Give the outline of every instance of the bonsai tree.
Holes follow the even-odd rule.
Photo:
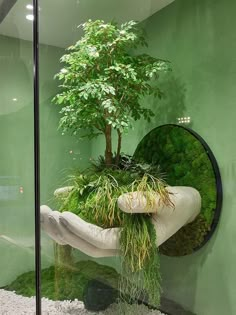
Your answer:
[[[143,118],[149,121],[154,114],[151,110],[142,106],[140,101],[143,96],[152,94],[160,96],[160,91],[156,84],[151,83],[151,79],[156,79],[160,71],[167,70],[169,67],[167,62],[150,56],[146,54],[136,55],[132,51],[138,47],[147,45],[142,32],[137,27],[137,22],[131,21],[123,24],[119,27],[114,23],[105,23],[101,20],[94,21],[91,20],[81,25],[85,35],[74,45],[68,48],[68,53],[61,58],[64,68],[56,75],[58,79],[62,81],[62,92],[54,98],[55,103],[64,106],[60,112],[62,116],[59,125],[63,132],[71,132],[75,135],[81,130],[88,130],[87,137],[92,137],[101,134],[105,137],[105,163],[107,167],[113,164],[118,165],[121,150],[122,138],[123,132],[132,126],[132,121]],[[115,157],[113,154],[112,142],[113,130],[117,131],[118,139],[116,153]]]

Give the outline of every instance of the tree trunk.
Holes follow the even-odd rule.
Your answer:
[[[68,245],[60,245],[55,243],[54,247],[55,267],[55,299],[59,300],[60,296],[60,290],[63,285],[65,287],[63,288],[66,293],[70,292],[70,275],[71,271],[75,268],[74,263],[73,255],[72,253],[72,249],[73,248]]]
[[[121,149],[122,135],[120,131],[118,130],[117,129],[118,139],[117,147],[116,160],[116,166],[120,165],[119,164]]]
[[[105,163],[107,167],[108,165],[108,167],[112,165],[112,138],[111,133],[112,129],[111,125],[106,125],[105,134],[106,142],[105,159]]]

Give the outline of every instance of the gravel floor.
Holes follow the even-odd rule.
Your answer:
[[[42,311],[43,315],[114,315],[119,314],[119,307],[116,305],[112,305],[110,308],[103,312],[89,312],[84,309],[84,304],[78,300],[70,301],[53,301],[43,298],[42,301]],[[11,292],[4,290],[0,290],[0,315],[35,315],[35,297],[29,298],[17,295],[13,292]],[[129,314],[142,315],[165,315],[157,311],[150,310],[143,305],[138,306],[130,306]]]

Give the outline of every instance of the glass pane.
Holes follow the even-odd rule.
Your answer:
[[[25,312],[32,315],[35,311],[35,302],[25,297],[35,295],[34,278],[35,251],[34,246],[34,169],[33,128],[33,84],[32,21],[28,20],[26,16],[32,12],[26,8],[26,4],[31,4],[31,1],[3,1],[0,4],[0,120],[0,141],[1,145],[0,158],[0,210],[1,214],[0,227],[0,250],[1,254],[0,265],[0,314],[21,314]],[[29,292],[27,279],[21,279],[21,275],[26,273],[32,276],[32,285]]]
[[[232,46],[233,38],[226,42],[227,34],[233,34],[229,24],[220,29],[221,10],[227,10],[219,1],[152,0],[148,1],[126,0],[59,0],[39,0],[40,12],[40,90],[41,156],[41,203],[42,225],[42,295],[54,301],[51,305],[54,311],[80,314],[85,309],[96,313],[106,310],[107,314],[160,314],[157,309],[166,314],[199,314],[210,315],[223,313],[228,296],[222,305],[214,300],[214,296],[225,296],[224,288],[219,288],[217,267],[213,267],[215,258],[219,265],[219,255],[212,249],[214,245],[222,253],[218,235],[198,252],[182,257],[167,257],[179,252],[190,253],[202,244],[202,239],[211,228],[212,215],[217,199],[214,173],[209,161],[198,164],[201,155],[209,156],[207,149],[201,153],[195,132],[206,140],[218,161],[223,155],[218,139],[218,133],[226,147],[225,139],[232,139],[233,131],[224,118],[225,112],[222,86],[233,97],[234,74],[226,60],[230,54],[233,68],[233,53],[225,44]],[[136,149],[145,135],[155,128],[167,124],[173,124],[193,129],[193,140],[189,146],[189,138],[184,139],[181,135],[169,135],[169,130],[156,142],[149,136],[140,154],[143,159],[133,159],[138,156]],[[199,195],[196,191],[200,180],[202,201],[208,200],[208,211],[200,208]],[[177,196],[182,196],[181,186],[190,186],[180,210]],[[196,174],[202,172],[199,180],[191,181],[193,163]],[[233,124],[233,104],[231,101],[227,118]],[[185,225],[180,238],[170,237]],[[234,12],[235,6],[231,0],[227,13]],[[167,180],[167,185],[177,186],[176,191],[166,187],[163,178]],[[43,302],[43,308],[46,313],[50,302]],[[191,154],[183,154],[188,146]],[[209,222],[202,216],[209,213]],[[207,169],[205,173],[201,169],[202,163]],[[158,213],[163,203],[165,211]],[[216,40],[216,29],[221,36]],[[195,233],[190,228],[193,220]],[[156,247],[164,243],[159,252]],[[211,181],[206,190],[204,185],[209,183],[209,176]],[[222,131],[222,123],[228,127]],[[69,185],[68,189],[56,190]],[[194,202],[186,207],[190,199]],[[96,160],[96,167],[90,168]],[[120,195],[131,193],[119,199]],[[190,148],[198,151],[195,155]],[[175,246],[174,240],[181,241]],[[177,145],[177,153],[172,149]],[[182,239],[187,242],[182,247]],[[229,314],[233,313],[229,306]],[[226,137],[222,135],[227,130]]]
[[[188,314],[215,315],[236,313],[234,298],[234,256],[232,236],[235,229],[233,207],[235,186],[234,168],[235,56],[235,0],[224,1],[150,0],[39,0],[40,20],[40,111],[41,141],[41,204],[42,234],[41,241],[43,314],[102,314],[161,314]],[[0,0],[0,212],[0,315],[35,314],[35,300],[28,298],[35,295],[34,248],[33,77],[32,42],[32,2],[24,0]],[[216,222],[212,214],[220,210],[219,205],[219,174],[215,172],[216,165],[214,156],[220,167],[225,191],[224,206],[220,221],[220,226],[204,246],[205,234],[211,235]],[[174,123],[183,132],[187,129],[194,138],[190,146],[188,139],[170,132]],[[191,186],[180,208],[178,202],[184,185]],[[167,131],[152,138],[156,128],[164,125]],[[177,185],[176,191],[159,181],[164,177],[169,185]],[[204,143],[204,152],[193,153],[201,147],[204,138],[211,150]],[[199,196],[193,188],[201,192],[202,206],[200,210]],[[148,45],[134,45],[139,38],[139,44],[144,44],[142,34]],[[202,154],[211,160],[202,163]],[[165,211],[158,212],[163,203]],[[146,215],[146,209],[155,214]],[[189,200],[195,201],[187,207]],[[209,163],[214,160],[214,168]],[[161,244],[160,251],[155,250]]]
[[[54,78],[57,73],[66,74],[65,64],[59,59],[68,52],[64,49],[73,45],[83,37],[86,30],[77,26],[91,19],[99,24],[100,29],[105,29],[112,21],[118,23],[115,32],[111,37],[120,34],[122,42],[122,26],[125,36],[129,31],[129,27],[134,28],[132,22],[124,27],[120,24],[138,19],[141,23],[146,18],[161,8],[161,4],[139,2],[137,6],[132,3],[127,6],[127,1],[103,1],[99,3],[95,1],[84,2],[84,1],[57,2],[56,7],[58,18],[51,20],[55,13],[55,2],[40,0],[40,100],[41,122],[41,203],[48,205],[42,207],[42,295],[53,300],[73,300],[72,304],[55,303],[54,308],[61,307],[66,313],[66,308],[71,308],[77,313],[82,312],[84,308],[97,313],[108,308],[114,313],[135,313],[136,309],[148,313],[148,307],[138,304],[144,297],[143,289],[147,283],[148,298],[152,296],[156,304],[159,293],[159,274],[155,275],[156,287],[149,273],[149,283],[145,282],[146,273],[138,272],[128,273],[132,269],[131,265],[134,257],[130,257],[130,265],[126,268],[121,260],[117,246],[114,240],[111,248],[94,240],[94,235],[90,235],[87,229],[87,222],[95,224],[95,230],[100,232],[101,227],[119,227],[119,215],[115,214],[116,219],[110,218],[111,213],[99,221],[99,217],[103,215],[102,208],[96,213],[93,208],[95,201],[100,196],[98,179],[101,173],[102,181],[107,179],[104,172],[88,171],[93,160],[104,154],[105,149],[102,125],[96,129],[96,124],[86,126],[80,121],[82,126],[79,130],[71,115],[74,109],[68,108],[68,115],[62,112],[66,105],[60,98],[52,99],[64,89],[58,77]],[[86,49],[90,50],[90,57],[95,58],[100,55],[91,41],[84,49],[90,59]],[[55,189],[69,185],[74,187],[70,192],[58,193],[57,198],[53,197]],[[93,76],[84,77],[84,83],[100,83],[96,79],[96,70],[99,74],[99,63]],[[68,117],[68,131],[58,128],[62,117]],[[69,79],[73,93],[82,95],[82,91],[73,81]],[[116,185],[117,178],[110,182],[109,179],[118,176],[113,168],[108,179],[108,185]],[[112,200],[114,211],[118,212],[116,204],[118,196],[113,195]],[[75,77],[82,69],[83,63],[80,59]],[[93,131],[101,133],[95,141],[92,137]],[[67,226],[69,217],[75,223],[75,227]],[[100,61],[109,63],[112,58],[112,50],[107,56],[107,61]],[[99,96],[94,96],[94,106],[98,106]],[[158,256],[155,254],[153,259],[157,259],[154,268],[158,268]],[[90,112],[84,119],[88,121],[94,113]],[[73,95],[71,102],[80,102]],[[107,229],[97,237],[109,233]],[[102,186],[106,195],[108,187]],[[107,42],[105,31],[103,41]],[[116,66],[115,62],[111,62],[110,66]],[[125,182],[126,186],[130,186],[126,178]],[[105,206],[109,209],[109,199]],[[113,145],[115,151],[116,135]],[[98,203],[103,202],[101,198],[96,205],[98,209]],[[127,148],[127,143],[124,139],[123,143]],[[152,251],[156,253],[156,244]],[[126,45],[127,54],[130,46]],[[80,118],[78,112],[75,120]],[[133,230],[135,225],[131,218]],[[107,234],[108,239],[101,240],[106,243],[109,238]],[[139,247],[139,258],[142,252]],[[85,103],[81,101],[86,108],[86,94]],[[70,176],[76,177],[75,182]],[[127,225],[130,219],[127,215]],[[149,268],[148,273],[154,272]],[[90,199],[92,207],[88,205]],[[91,214],[90,219],[88,214],[89,210]],[[141,29],[141,24],[136,26]],[[63,126],[67,129],[66,122]],[[97,123],[103,123],[103,119]],[[104,22],[98,20],[103,18]],[[120,193],[122,189],[118,186]],[[127,235],[124,242],[128,240]],[[114,234],[119,230],[115,229]],[[94,115],[99,115],[99,111]]]

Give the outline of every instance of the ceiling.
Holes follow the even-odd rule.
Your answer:
[[[76,41],[80,36],[77,26],[89,19],[103,19],[106,21],[116,20],[118,23],[130,20],[142,21],[168,5],[175,0],[39,0],[40,12],[40,21],[39,25],[40,31],[40,43],[60,47],[67,47]],[[0,25],[0,34],[16,38],[32,41],[32,22],[26,19],[26,14],[32,14],[32,11],[26,9],[26,5],[31,3],[32,0],[18,0]],[[0,0],[0,10],[1,8],[1,3],[5,1],[9,3],[9,0]]]
[[[15,4],[17,0],[0,0],[0,24],[3,21],[5,17],[11,9],[14,4]]]

